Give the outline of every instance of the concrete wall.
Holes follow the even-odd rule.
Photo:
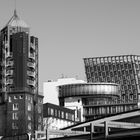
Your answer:
[[[5,128],[6,124],[5,126],[6,119],[5,121],[6,117],[6,105],[4,104],[0,104],[0,136],[4,135],[5,133],[6,126]]]

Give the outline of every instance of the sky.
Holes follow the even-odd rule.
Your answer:
[[[62,76],[70,78],[75,77],[80,80],[86,80],[84,64],[83,58],[90,57],[106,56],[132,54],[140,55],[140,0],[16,0],[16,6],[17,12],[21,19],[25,21],[30,27],[30,33],[35,36],[39,38],[39,89],[41,93],[43,90],[43,82],[50,80],[56,80]],[[4,26],[12,16],[15,8],[15,0],[0,0],[0,28],[1,30]]]

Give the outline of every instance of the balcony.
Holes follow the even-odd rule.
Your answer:
[[[29,62],[28,61],[27,66],[30,67],[34,68],[35,67],[35,63]]]
[[[12,61],[7,61],[6,66],[8,67],[9,66],[13,66],[14,62]]]
[[[33,52],[34,53],[30,53],[30,56],[29,54],[30,58],[36,59],[35,58],[35,53]]]
[[[26,68],[29,70],[27,71],[30,71],[35,72],[35,68],[31,67]]]
[[[30,43],[31,46],[30,47],[35,50],[35,43]]]
[[[5,56],[7,57],[5,58],[12,58],[13,54],[14,53],[9,53],[7,52]]]
[[[13,84],[13,79],[8,79],[6,82],[6,84]]]
[[[31,80],[28,79],[27,82],[28,85],[30,85],[34,86],[35,84],[35,82]]]
[[[6,73],[6,75],[13,75],[13,70],[8,70]]]
[[[35,72],[29,71],[27,71],[27,75],[30,76],[35,77]]]
[[[5,77],[6,70],[4,69],[3,69],[1,74]]]

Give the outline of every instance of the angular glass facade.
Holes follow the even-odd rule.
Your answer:
[[[112,82],[120,84],[121,97],[121,101],[127,103],[133,102],[134,103],[138,103],[139,99],[140,89],[140,56],[138,55],[124,55],[120,56],[116,56],[98,57],[88,58],[84,58],[85,70],[88,83],[89,82]]]

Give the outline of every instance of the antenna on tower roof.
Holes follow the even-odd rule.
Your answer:
[[[16,2],[18,1],[15,0],[15,4],[14,15],[17,16],[17,11]]]

